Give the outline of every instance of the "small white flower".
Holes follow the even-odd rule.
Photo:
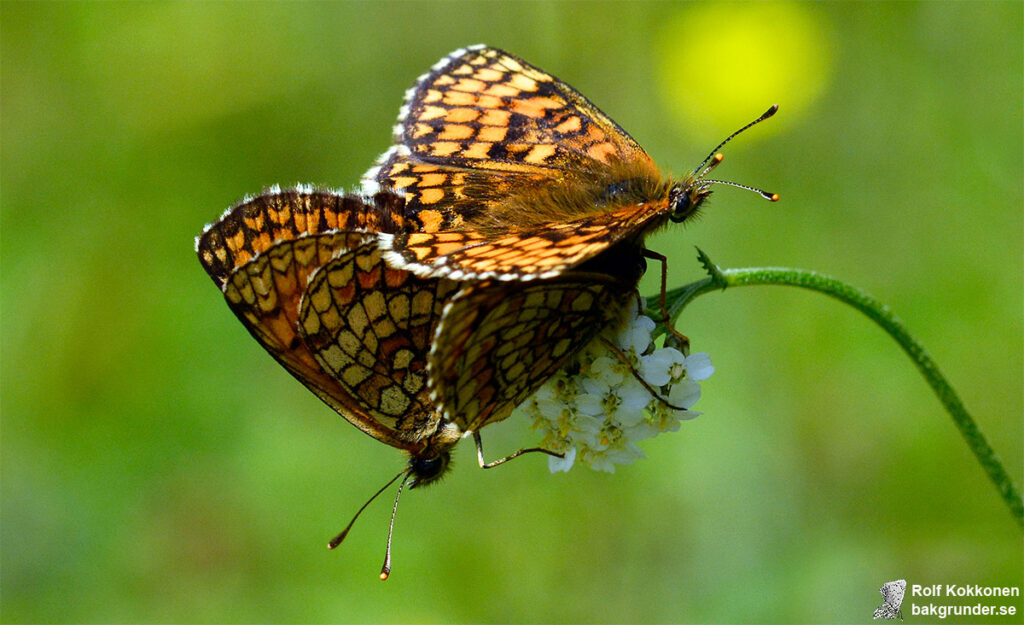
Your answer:
[[[681,369],[685,373],[685,368],[686,357],[678,350],[671,347],[658,349],[648,355],[641,357],[641,363],[638,369],[641,377],[653,386],[658,387],[664,386],[675,378],[681,377],[676,373]]]
[[[706,379],[712,375],[714,371],[709,355],[703,352],[700,352],[692,354],[686,358],[686,375],[689,379],[698,381]]]
[[[601,415],[605,409],[605,401],[602,394],[591,392],[587,394],[579,396],[575,399],[576,406],[579,412],[585,415],[595,417]]]
[[[654,321],[645,316],[631,315],[630,322],[622,327],[613,342],[629,356],[638,357],[650,346],[650,336],[655,327]]]
[[[687,409],[694,405],[701,395],[701,387],[696,381],[689,379],[684,379],[675,384],[669,393],[667,398],[670,404]]]
[[[591,375],[579,381],[586,389],[586,385],[595,383],[613,386],[618,384],[627,377],[630,377],[629,367],[616,358],[606,355],[600,355],[592,360],[589,364],[589,368]],[[594,342],[601,347],[607,352],[607,348],[599,341]],[[588,354],[583,354],[582,358],[586,358]]]
[[[551,473],[560,472],[568,472],[572,467],[575,461],[577,453],[576,447],[569,447],[567,451],[564,452],[564,457],[561,458],[553,456],[548,456],[549,469]]]
[[[676,348],[666,347],[656,349],[651,335],[656,325],[651,319],[637,313],[635,306],[629,306],[622,324],[607,328],[548,381],[522,408],[533,421],[533,426],[543,434],[542,447],[565,454],[564,458],[550,457],[549,468],[552,472],[567,471],[579,461],[595,470],[614,472],[617,464],[629,464],[645,455],[635,442],[665,432],[679,429],[681,421],[694,418],[701,413],[689,410],[700,397],[699,381],[709,378],[714,370],[707,353],[697,353],[686,356]],[[621,355],[609,349],[604,340],[615,346]],[[648,387],[659,394],[655,398]]]

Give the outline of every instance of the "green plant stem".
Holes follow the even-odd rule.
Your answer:
[[[711,277],[670,291],[666,295],[666,306],[669,318],[674,322],[688,303],[704,293],[736,286],[763,285],[783,285],[800,287],[828,295],[852,306],[880,325],[902,348],[913,361],[950,415],[979,462],[994,484],[1018,524],[1024,527],[1024,504],[1019,491],[996,454],[958,396],[921,343],[911,335],[902,321],[886,306],[866,293],[830,277],[811,271],[786,268],[753,268],[721,270],[704,253],[700,251],[700,258]],[[658,295],[648,299],[648,308],[657,311],[660,307]]]

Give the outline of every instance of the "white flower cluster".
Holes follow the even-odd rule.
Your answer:
[[[614,472],[616,464],[628,464],[644,455],[634,441],[653,437],[662,432],[679,430],[681,420],[692,419],[702,413],[688,410],[700,397],[699,381],[709,378],[714,370],[707,353],[696,353],[686,356],[673,346],[656,349],[651,334],[656,325],[650,318],[637,314],[635,306],[629,306],[631,311],[621,325],[608,328],[572,359],[521,407],[533,421],[533,427],[544,434],[542,447],[565,454],[564,458],[549,457],[549,467],[552,472],[569,470],[577,460],[596,470]],[[662,396],[664,401],[657,399],[638,381],[634,372]],[[601,341],[602,337],[618,348],[627,362]],[[665,402],[683,409],[670,408]]]

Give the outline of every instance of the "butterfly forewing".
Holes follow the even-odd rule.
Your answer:
[[[363,178],[370,188],[391,187],[405,192],[410,214],[423,214],[423,224],[445,230],[500,204],[505,197],[538,186],[588,180],[616,165],[629,162],[654,172],[653,162],[636,141],[572,87],[509,53],[485,46],[472,46],[445,57],[408,92],[395,129],[395,144]]]
[[[390,437],[414,443],[426,439],[437,430],[439,414],[430,401],[427,385],[427,356],[442,310],[457,284],[444,280],[423,280],[408,272],[392,269],[383,262],[375,241],[369,240],[363,245],[339,255],[315,272],[305,290],[299,310],[299,333],[323,370],[352,396],[359,398],[366,411],[365,420],[355,424],[379,438],[381,429]]]
[[[591,257],[624,236],[639,235],[637,225],[666,215],[668,187],[647,153],[626,132],[568,84],[506,52],[480,45],[458,50],[440,61],[409,90],[395,129],[395,144],[363,178],[366,191],[389,187],[405,194],[407,220],[416,226],[383,243],[393,253],[386,257],[392,264],[426,277],[516,280],[555,275]]]
[[[204,268],[218,286],[222,286],[231,272],[280,241],[291,240],[305,234],[316,234],[339,230],[350,231],[397,232],[404,227],[403,199],[395,194],[384,192],[366,198],[353,194],[344,194],[306,187],[282,191],[275,188],[248,199],[231,208],[215,223],[207,227],[197,240],[197,251]]]
[[[452,300],[439,327],[430,356],[430,381],[434,398],[449,419],[466,431],[475,431],[487,424],[506,418],[514,408],[528,398],[576,352],[584,346],[611,320],[617,316],[632,287],[622,282],[591,274],[569,274],[553,280],[515,284],[487,281],[465,285]]]

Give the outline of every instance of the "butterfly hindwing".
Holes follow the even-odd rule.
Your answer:
[[[230,307],[258,342],[295,377],[346,419],[385,443],[408,449],[409,444],[400,440],[370,417],[364,401],[352,393],[322,368],[298,332],[300,301],[310,275],[327,263],[337,254],[364,244],[365,233],[334,233],[302,236],[292,240],[279,242],[231,272],[224,285],[224,294]]]
[[[570,274],[551,280],[511,284],[492,281],[464,285],[449,304],[436,334],[429,361],[429,373],[432,396],[446,417],[465,431],[475,431],[487,424],[507,418],[514,408],[528,398],[576,352],[588,343],[621,309],[632,288],[622,282],[590,274]]]
[[[353,397],[358,398],[366,413],[357,426],[378,438],[383,429],[389,438],[415,443],[428,438],[438,427],[439,414],[430,401],[427,386],[427,354],[444,306],[457,284],[444,280],[423,280],[408,272],[392,269],[383,262],[375,240],[369,239],[362,245],[338,255],[318,269],[310,279],[299,308],[299,330],[301,337],[323,370]]]
[[[629,238],[634,238],[666,211],[663,203],[652,202],[642,206],[629,206],[613,212],[595,213],[570,222],[546,224],[529,231],[507,233],[490,237],[470,231],[432,233],[414,232],[381,235],[381,243],[385,250],[387,260],[394,265],[426,277],[447,277],[451,279],[495,279],[504,281],[549,278],[575,267]]]

